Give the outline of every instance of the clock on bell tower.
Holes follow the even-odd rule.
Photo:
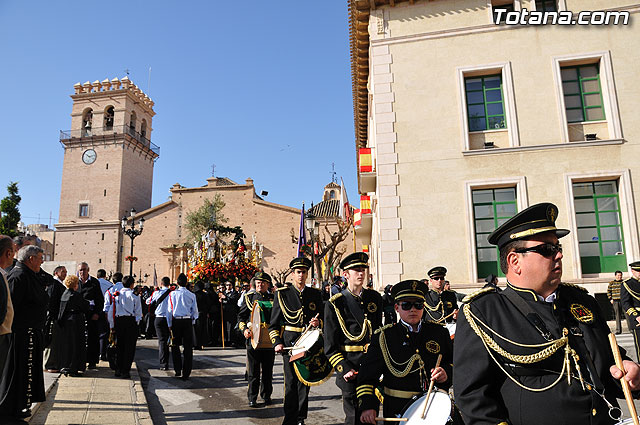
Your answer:
[[[93,272],[100,268],[110,271],[120,271],[122,263],[120,218],[131,208],[142,211],[150,207],[154,164],[159,155],[159,147],[151,142],[152,123],[154,102],[127,78],[74,84],[71,130],[60,131],[60,142],[64,149],[59,221],[56,225],[55,261],[87,261]]]

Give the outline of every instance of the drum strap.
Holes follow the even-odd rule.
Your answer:
[[[517,294],[510,290],[506,290],[502,292],[520,312],[534,327],[542,336],[547,341],[551,341],[553,340],[551,332],[547,328],[545,324],[537,313]]]

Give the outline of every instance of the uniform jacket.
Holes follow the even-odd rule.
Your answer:
[[[640,328],[640,325],[636,319],[640,314],[640,282],[632,277],[623,282],[620,289],[620,301],[623,311],[628,315],[631,320],[628,320],[635,330]]]
[[[325,311],[324,322],[324,352],[337,373],[337,382],[339,386],[346,381],[341,377],[351,369],[358,370],[362,356],[370,344],[373,331],[382,326],[383,303],[381,295],[376,291],[364,288],[360,296],[356,296],[350,290],[346,289],[330,298]],[[345,334],[343,327],[349,334]]]
[[[454,357],[456,368],[454,379],[455,399],[467,425],[507,422],[512,425],[555,424],[609,424],[614,422],[608,417],[608,409],[602,398],[593,391],[582,388],[574,358],[570,357],[572,378],[569,386],[566,373],[558,380],[563,367],[566,347],[562,344],[557,351],[545,359],[507,358],[513,355],[531,355],[541,352],[545,345],[532,348],[524,347],[523,344],[546,344],[550,340],[559,340],[566,328],[570,347],[578,353],[581,374],[588,383],[597,383],[591,374],[586,359],[590,357],[603,388],[599,388],[613,405],[617,405],[616,398],[623,397],[618,384],[611,376],[608,368],[615,363],[607,340],[610,331],[595,299],[582,288],[565,284],[559,285],[554,302],[543,302],[535,292],[508,284],[506,289],[499,293],[490,287],[471,295],[460,313],[455,337],[456,349]],[[537,325],[552,334],[546,339],[509,298],[509,294],[519,296],[535,313],[545,326]],[[471,324],[481,329],[509,354],[500,354],[488,348]],[[546,391],[535,392],[522,387],[538,389],[550,386]],[[497,359],[498,364],[492,359],[491,354]]]
[[[443,316],[447,318],[443,321],[449,322],[453,322],[454,320],[452,314],[454,310],[458,309],[457,299],[455,293],[451,291],[443,291],[440,293],[430,289],[426,296],[425,302],[430,307],[425,307],[426,314],[424,318],[428,321],[439,322],[443,320]]]
[[[273,347],[281,343],[286,347],[293,346],[294,342],[301,334],[312,318],[319,314],[318,318],[322,327],[322,320],[324,313],[324,304],[322,300],[322,294],[320,290],[310,287],[305,287],[302,292],[297,289],[294,284],[277,290],[275,295],[269,328],[269,334]]]
[[[397,413],[411,398],[393,397],[396,391],[412,393],[419,393],[426,392],[431,374],[431,369],[435,367],[438,355],[442,354],[441,366],[447,372],[447,381],[441,384],[436,384],[437,388],[446,389],[450,388],[452,373],[452,343],[448,331],[442,325],[426,322],[422,323],[419,332],[410,332],[405,324],[400,322],[392,325],[387,325],[375,332],[370,346],[362,361],[357,381],[357,391],[358,403],[361,410],[378,409],[379,401],[374,391],[381,373],[383,377],[382,382],[385,400],[385,415],[387,415],[389,405],[394,403],[398,406],[393,413]],[[417,352],[424,363],[422,379],[418,360],[414,361],[408,374],[403,377],[394,376],[393,370],[403,371],[410,360]]]
[[[240,332],[244,332],[245,328],[247,327],[247,323],[251,321],[251,315],[254,305],[255,301],[273,301],[274,295],[268,292],[262,294],[259,292],[251,292],[243,295],[244,301],[241,306],[238,315],[238,327]],[[245,340],[247,348],[251,347],[251,339],[247,339]],[[269,320],[270,319],[270,315],[265,317]],[[270,322],[267,322],[267,326],[269,326]]]

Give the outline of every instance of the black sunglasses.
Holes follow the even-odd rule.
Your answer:
[[[400,303],[401,308],[405,311],[409,311],[413,307],[418,310],[420,310],[424,308],[424,304],[420,301],[416,302],[409,302],[408,301]]]
[[[445,280],[445,277],[441,276],[436,276],[431,278],[433,280]]]
[[[534,252],[548,258],[552,258],[556,256],[557,253],[562,253],[563,251],[562,246],[559,242],[558,244],[546,243],[527,248],[516,249],[515,252],[518,253]]]

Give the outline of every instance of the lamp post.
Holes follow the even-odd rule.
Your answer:
[[[138,223],[138,229],[136,229],[134,221],[136,210],[132,207],[130,214],[131,223],[128,227],[128,219],[125,215],[121,220],[121,226],[125,235],[129,236],[131,240],[130,261],[130,266],[129,275],[133,277],[133,259],[134,239],[142,233],[145,219],[141,217]]]
[[[313,206],[308,210],[305,216],[305,228],[309,231],[311,243],[312,253],[311,279],[312,287],[314,283],[315,265],[315,243],[314,239],[317,227],[319,227],[319,224],[316,220],[316,216],[312,212]]]

